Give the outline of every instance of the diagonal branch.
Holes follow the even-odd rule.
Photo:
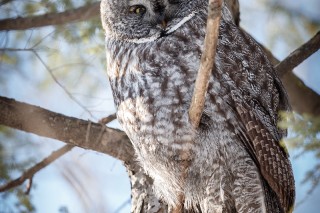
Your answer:
[[[307,114],[315,116],[320,116],[320,95],[311,89],[300,79],[288,68],[284,67],[279,69],[286,69],[289,71],[283,71],[287,74],[281,76],[282,83],[284,84],[286,90],[289,97],[289,101],[294,111],[295,111],[301,114]],[[274,66],[278,64],[282,64],[272,53],[262,45],[260,44],[269,59]],[[303,51],[299,53],[304,54]],[[286,57],[290,59],[290,56]]]
[[[214,64],[215,57],[219,31],[219,27],[221,15],[222,4],[222,0],[209,0],[208,18],[207,23],[206,34],[204,44],[204,49],[201,57],[201,61],[195,84],[195,86],[190,108],[189,109],[189,116],[191,124],[196,128],[199,126],[201,116],[204,108],[205,102],[205,98],[210,77]]]
[[[3,192],[20,185],[26,180],[28,179],[32,180],[33,175],[54,161],[59,158],[63,155],[71,150],[74,146],[72,145],[66,145],[61,148],[53,152],[47,157],[40,162],[35,165],[23,173],[20,177],[5,184],[0,186],[0,192]],[[31,188],[27,189],[30,190],[30,189]]]
[[[30,52],[34,54],[35,56],[48,72],[57,85],[66,93],[69,98],[77,104],[86,112],[92,117],[94,117],[92,113],[79,101],[71,94],[68,90],[57,78],[54,74],[53,70],[48,66],[35,49],[31,48],[0,48],[0,52],[2,51],[6,51],[15,52],[13,51],[21,52],[25,51],[26,52]]]
[[[100,6],[100,2],[94,2],[94,3],[83,6],[76,9],[73,9],[62,12],[56,13],[49,13],[42,15],[33,16],[27,17],[21,17],[11,18],[0,20],[0,31],[7,30],[24,30],[32,28],[47,26],[54,25],[60,25],[72,22],[84,21],[94,17],[98,17]]]
[[[314,53],[320,49],[320,30],[316,35],[307,42],[301,46],[293,52],[286,58],[277,65],[275,67],[279,76],[281,77],[285,75],[288,72],[293,69],[300,64]]]
[[[128,138],[124,132],[111,128],[109,128],[101,124],[83,120],[67,116],[44,109],[43,108],[20,102],[0,96],[0,125],[4,125],[13,128],[38,135],[62,141],[68,144],[88,149],[107,154],[125,162],[130,162],[134,157],[134,150]]]
[[[14,0],[3,0],[1,1],[0,2],[0,7],[6,4],[11,2],[12,1]]]
[[[32,180],[34,175],[41,170],[68,152],[73,148],[74,148],[74,145],[64,145],[64,146],[57,150],[53,152],[47,157],[23,173],[20,177],[5,184],[1,186],[0,187],[0,192],[3,192],[20,185],[25,181],[28,179],[29,181],[27,188],[26,194],[29,194],[32,184]],[[104,124],[106,124],[116,119],[115,113],[103,119]],[[88,140],[88,138],[89,134],[88,134],[91,127],[91,122],[90,122],[87,128],[86,136],[86,140]]]
[[[116,113],[115,113],[113,114],[112,114],[99,120],[99,123],[106,125],[108,123],[109,123],[117,118]]]
[[[48,72],[57,85],[67,94],[69,98],[77,104],[84,110],[92,117],[93,117],[93,114],[79,101],[71,94],[68,90],[57,78],[52,70],[45,62],[40,56],[36,50],[32,49],[31,50],[36,57],[45,68]]]

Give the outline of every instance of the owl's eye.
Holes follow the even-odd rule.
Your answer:
[[[143,15],[146,11],[146,8],[144,6],[140,5],[134,5],[129,8],[129,12],[135,14],[139,15]]]

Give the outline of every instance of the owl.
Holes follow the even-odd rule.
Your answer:
[[[203,47],[206,27],[208,0],[101,0],[101,18],[106,37],[107,72],[117,110],[117,118],[133,144],[138,160],[145,171],[154,181],[154,191],[157,196],[174,209],[191,212],[236,213],[286,213],[292,211],[295,195],[294,180],[291,165],[285,148],[280,141],[287,132],[276,127],[280,118],[279,111],[286,111],[290,109],[285,91],[271,64],[262,50],[253,39],[237,26],[225,2],[223,4],[216,57],[207,92],[205,106],[198,129],[190,124],[188,113]]]

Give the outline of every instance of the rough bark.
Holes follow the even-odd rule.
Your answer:
[[[134,157],[134,152],[131,144],[125,133],[119,130],[110,128],[100,124],[72,117],[67,116],[44,109],[43,108],[20,102],[0,96],[0,125],[6,126],[41,136],[59,140],[68,144],[77,146],[86,149],[88,149],[107,154],[116,158],[124,162],[130,162]]]
[[[146,175],[144,171],[139,165],[134,156],[134,151],[130,141],[124,132],[115,129],[109,128],[101,124],[72,117],[67,116],[57,113],[35,106],[4,97],[0,97],[0,124],[9,127],[45,137],[59,140],[73,146],[77,146],[86,149],[88,149],[107,154],[124,162],[130,178],[132,187],[132,208],[133,212],[157,212],[161,213],[168,212],[168,207],[156,198],[152,190],[152,186],[153,182],[151,178]],[[34,175],[28,173],[13,181],[9,185],[22,182],[26,179]],[[1,188],[8,188],[7,184],[0,187]],[[28,176],[22,181],[25,176]]]
[[[76,9],[68,10],[63,12],[55,13],[49,13],[42,15],[33,16],[25,17],[20,17],[4,19],[0,20],[0,31],[9,30],[25,30],[27,29],[41,27],[55,25],[60,25],[73,22],[77,22],[87,20],[94,17],[98,17],[100,8],[100,2],[94,2],[94,3],[83,6]]]

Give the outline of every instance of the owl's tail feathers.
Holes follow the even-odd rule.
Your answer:
[[[275,192],[272,190],[268,183],[264,180],[263,179],[263,183],[265,194],[265,201],[267,212],[268,213],[284,213],[284,212],[279,199]]]

